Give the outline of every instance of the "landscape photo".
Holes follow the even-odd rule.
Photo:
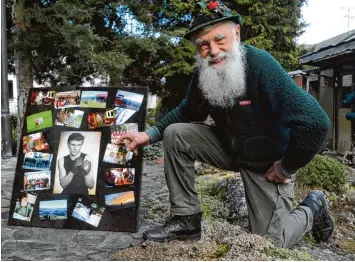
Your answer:
[[[70,108],[65,108],[67,109],[59,109],[57,112],[55,121],[55,125],[62,126],[64,126],[76,128],[80,128],[82,121],[84,113],[84,111],[74,109]]]
[[[16,199],[15,210],[14,208],[13,218],[25,221],[30,221],[32,216],[37,196],[34,194],[29,193],[25,192],[26,193],[23,193],[22,197]]]
[[[72,214],[72,216],[76,218],[93,226],[97,227],[104,213],[105,209],[103,206],[100,206],[95,203],[83,203],[83,202],[82,198],[79,198],[77,203]]]
[[[133,184],[135,179],[135,168],[110,168],[105,171],[106,187],[111,188],[111,187],[115,187],[128,186]]]
[[[47,134],[46,132],[43,133],[41,132],[37,133],[36,133],[29,135],[25,136],[24,135],[22,139],[23,143],[23,153],[34,152],[45,151],[49,149],[49,145],[47,141],[48,141]]]
[[[56,92],[54,91],[40,90],[32,89],[30,100],[30,104],[33,105],[52,105],[54,104],[55,96]]]
[[[126,109],[135,110],[133,111],[138,111],[142,103],[144,96],[144,95],[139,94],[131,92],[126,91],[118,90],[117,95],[116,93],[115,106],[117,106]]]
[[[119,144],[118,139],[121,135],[128,133],[138,132],[138,124],[136,123],[129,123],[127,124],[123,124],[116,126],[111,126],[111,143],[114,144]]]
[[[80,105],[80,95],[81,91],[79,90],[73,90],[75,91],[60,92],[56,93],[54,105],[56,109],[61,108],[79,107]]]
[[[46,190],[50,189],[51,177],[51,172],[49,171],[39,171],[37,172],[28,172],[24,173],[24,191]]]
[[[39,170],[50,170],[53,154],[37,152],[30,152],[25,154],[22,168],[24,169]]]
[[[27,132],[31,132],[43,129],[52,127],[53,126],[52,119],[52,111],[50,110],[46,110],[48,111],[45,111],[34,114],[31,115],[26,118],[27,128]]]
[[[39,216],[40,220],[63,220],[67,219],[67,200],[51,200],[47,201],[40,201],[39,206]]]
[[[80,107],[87,108],[106,108],[106,104],[108,93],[107,91],[82,91],[80,103]]]
[[[135,200],[134,191],[126,191],[128,192],[117,193],[106,195],[105,196],[105,203],[108,207],[110,209],[121,209],[126,208],[135,207]]]

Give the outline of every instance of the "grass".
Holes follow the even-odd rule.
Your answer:
[[[27,126],[27,131],[30,132],[40,130],[46,128],[52,127],[53,126],[52,119],[52,113],[51,109],[46,111],[34,114],[31,115],[26,118]],[[36,122],[36,118],[42,118],[43,120],[43,122],[37,126],[36,125],[35,120]]]
[[[275,258],[279,260],[285,260],[304,261],[308,261],[312,260],[311,256],[307,253],[299,250],[293,249],[293,250],[285,248],[267,248],[265,251],[266,254],[271,257]]]
[[[80,107],[85,108],[106,108],[106,102],[101,102],[90,100],[83,100],[82,98],[80,105]]]

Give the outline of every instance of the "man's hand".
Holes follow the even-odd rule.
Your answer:
[[[119,136],[117,140],[118,144],[121,144],[125,139],[125,143],[128,151],[135,151],[140,146],[144,146],[149,144],[150,142],[150,137],[144,132],[135,132],[133,133],[127,133],[120,136]]]
[[[85,171],[85,175],[89,174],[89,173],[91,169],[91,162],[87,160],[85,160],[82,165],[82,169]]]
[[[79,157],[75,159],[74,163],[74,167],[78,167],[82,165],[83,163],[83,159],[80,157]]]
[[[78,158],[74,160],[73,166],[71,170],[71,171],[73,174],[77,174],[81,165],[83,164],[83,159],[80,157],[78,157]]]
[[[281,184],[279,183],[285,184],[289,184],[291,181],[291,179],[286,177],[283,173],[281,167],[281,160],[279,160],[272,165],[266,173],[265,176],[268,181],[277,184]]]

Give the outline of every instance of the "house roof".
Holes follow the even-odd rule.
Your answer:
[[[318,61],[334,57],[340,55],[348,53],[355,53],[355,29],[350,31],[339,35],[314,45],[310,46],[308,53],[299,57],[299,63],[302,64],[308,64],[306,63],[314,64]]]

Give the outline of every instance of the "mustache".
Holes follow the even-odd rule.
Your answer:
[[[209,56],[205,58],[207,62],[216,62],[220,60],[228,57],[228,54],[226,52],[222,52],[217,55],[218,56],[213,57]]]

